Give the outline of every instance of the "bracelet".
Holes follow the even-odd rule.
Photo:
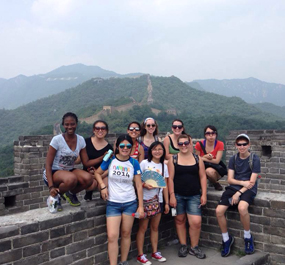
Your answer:
[[[239,189],[238,191],[242,196],[243,193],[243,191],[242,193]]]
[[[173,191],[172,193],[171,191],[170,196],[175,193]]]
[[[145,187],[145,183],[143,181],[142,187]]]
[[[55,186],[52,186],[48,187],[49,189],[50,192],[54,187]]]
[[[107,186],[103,187],[105,188],[101,188],[101,191],[107,188]]]

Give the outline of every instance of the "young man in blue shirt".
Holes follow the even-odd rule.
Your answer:
[[[227,228],[227,221],[225,215],[225,213],[230,206],[236,205],[240,215],[240,219],[244,229],[245,254],[252,254],[254,251],[254,241],[250,231],[250,216],[248,210],[249,205],[251,205],[257,193],[257,178],[260,171],[260,160],[258,156],[249,152],[250,144],[250,138],[245,134],[241,134],[236,137],[235,143],[238,153],[230,158],[228,168],[228,181],[229,185],[223,194],[216,209],[216,215],[222,234],[223,239],[221,255],[223,257],[227,257],[230,253],[232,244],[234,243],[234,236],[229,235]]]

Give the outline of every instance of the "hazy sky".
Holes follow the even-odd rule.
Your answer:
[[[223,79],[254,77],[264,81],[285,84],[285,0],[279,0],[135,0],[131,1],[123,0],[21,0],[0,0],[0,78],[10,78],[19,74],[30,75],[45,73],[63,65],[78,63],[97,66],[123,74],[134,72],[141,72],[159,76],[169,76],[174,75],[185,81],[214,78]]]

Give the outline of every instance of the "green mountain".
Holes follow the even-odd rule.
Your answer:
[[[263,103],[257,103],[252,105],[264,112],[267,112],[277,116],[285,119],[285,106],[282,107],[278,106],[275,105],[271,103],[266,103],[267,102]]]
[[[22,75],[6,80],[7,79],[0,79],[0,92],[1,96],[0,101],[0,108],[13,109],[28,103],[63,91],[69,88],[74,87],[92,78],[101,77],[99,78],[124,77],[130,77],[142,75],[143,74],[137,73],[122,75],[118,74],[112,71],[105,70],[97,66],[88,66],[81,64],[73,64],[75,65],[63,66],[45,74],[35,75],[29,77]]]
[[[230,79],[218,80],[214,79],[200,80],[195,80],[192,82],[188,82],[187,84],[198,89],[197,84],[198,83],[200,87],[206,91],[230,97],[235,96],[239,97],[249,103],[262,103],[267,102],[272,103],[279,106],[284,106],[285,89],[285,85],[265,82],[251,77],[244,79]]]

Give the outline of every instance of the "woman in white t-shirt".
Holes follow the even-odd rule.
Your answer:
[[[137,262],[143,264],[150,265],[151,263],[146,257],[143,253],[143,247],[144,243],[145,233],[147,229],[150,220],[150,229],[151,231],[150,238],[152,246],[152,259],[162,262],[166,261],[166,258],[161,255],[157,248],[158,246],[158,227],[160,222],[161,216],[163,209],[163,203],[162,192],[164,199],[165,203],[165,207],[164,212],[166,215],[169,211],[169,202],[168,189],[167,187],[162,189],[153,187],[147,183],[143,183],[143,192],[144,206],[148,207],[150,201],[157,200],[158,197],[160,205],[160,212],[150,218],[142,219],[139,220],[139,228],[136,239],[137,243],[138,253]],[[166,152],[163,144],[158,141],[154,141],[150,146],[148,150],[148,159],[142,161],[140,165],[142,172],[149,171],[155,171],[161,175],[165,178],[169,177],[167,165],[164,163]]]
[[[141,178],[141,170],[138,161],[130,156],[130,154],[133,144],[133,140],[129,135],[125,134],[120,136],[116,141],[115,150],[115,155],[107,161],[103,161],[99,168],[95,171],[95,177],[99,184],[102,198],[107,201],[106,215],[107,219],[108,252],[109,255],[110,265],[116,265],[118,256],[118,242],[120,231],[121,229],[121,260],[120,264],[128,265],[127,259],[131,241],[131,232],[134,220],[133,213],[138,212],[140,218],[144,218],[142,185]],[[108,169],[108,189],[102,179],[102,175]],[[137,193],[137,197],[133,183],[135,182]]]
[[[52,138],[48,151],[46,159],[46,164],[43,176],[44,181],[48,185],[50,194],[53,198],[58,196],[59,201],[58,210],[59,211],[63,210],[60,203],[60,196],[69,202],[73,206],[79,206],[80,203],[76,196],[77,193],[91,186],[93,182],[93,178],[91,174],[80,169],[74,168],[75,162],[79,156],[84,165],[88,167],[92,166],[93,161],[88,159],[85,141],[83,137],[75,133],[78,121],[77,117],[74,113],[68,112],[62,117],[62,124],[65,130],[65,132]]]

